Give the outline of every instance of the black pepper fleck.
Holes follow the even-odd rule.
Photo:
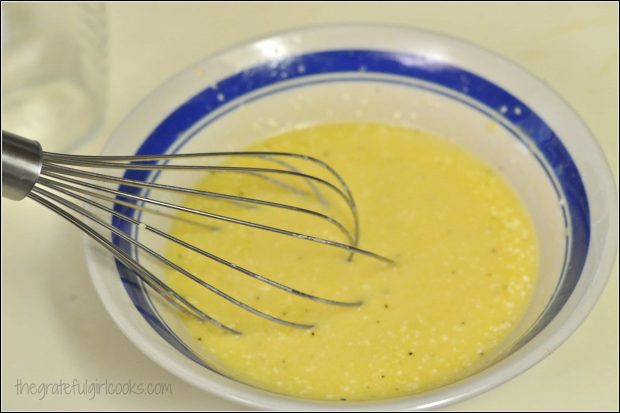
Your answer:
[[[348,399],[344,398],[340,398],[340,401],[345,401]]]
[[[386,308],[389,308],[389,306],[390,305],[386,304],[385,303],[384,308],[388,309]]]
[[[413,356],[413,352],[408,352],[409,357],[410,356]]]
[[[384,379],[385,377],[385,375],[381,375],[381,378]]]
[[[311,332],[311,335],[314,336],[315,336],[315,332]]]
[[[198,342],[199,341],[202,341],[202,337],[197,337]]]

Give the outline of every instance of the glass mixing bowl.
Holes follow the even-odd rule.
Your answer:
[[[160,154],[240,149],[259,139],[302,126],[343,121],[370,121],[414,127],[445,137],[470,150],[504,176],[520,196],[531,215],[538,234],[541,253],[539,281],[527,313],[506,342],[495,351],[493,364],[462,380],[428,392],[395,399],[360,402],[324,402],[295,398],[268,392],[234,380],[215,370],[185,339],[179,316],[159,306],[137,278],[87,240],[86,249],[93,282],[108,311],[127,336],[150,358],[189,383],[220,396],[257,407],[285,410],[351,408],[389,410],[430,408],[461,400],[495,387],[532,366],[560,345],[588,315],[606,284],[616,252],[616,196],[611,174],[597,143],[575,112],[544,84],[511,62],[470,44],[428,32],[404,28],[362,25],[340,25],[297,30],[250,42],[211,56],[170,79],[146,98],[126,117],[107,143],[103,154]],[[164,174],[133,176],[137,179],[176,183]],[[139,227],[123,228],[143,238]],[[127,244],[118,245],[133,254]]]

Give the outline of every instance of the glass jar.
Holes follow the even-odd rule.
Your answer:
[[[103,119],[106,96],[106,12],[104,3],[66,3],[42,2],[38,3],[2,3],[2,129],[39,141],[46,151],[71,151],[95,135]]]

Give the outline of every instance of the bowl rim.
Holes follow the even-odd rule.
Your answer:
[[[510,356],[512,364],[499,368],[487,368],[488,374],[464,386],[457,383],[428,392],[396,399],[358,402],[339,403],[291,398],[245,385],[233,386],[225,382],[216,382],[205,376],[197,375],[163,353],[140,333],[134,329],[97,275],[98,269],[88,244],[89,239],[85,237],[85,249],[90,276],[100,298],[109,314],[127,337],[147,356],[170,372],[191,384],[217,396],[253,407],[288,409],[312,408],[349,410],[362,408],[379,409],[410,409],[414,397],[419,401],[414,408],[423,409],[437,407],[469,398],[495,387],[522,373],[543,359],[567,339],[588,316],[607,284],[615,259],[617,247],[617,233],[612,230],[606,232],[603,251],[590,285],[576,303],[572,303],[572,309],[542,343],[533,348],[520,350],[518,358]],[[454,45],[473,49],[498,59],[505,65],[511,66],[554,97],[583,128],[594,156],[604,161],[597,167],[598,177],[610,209],[609,218],[610,228],[617,228],[618,216],[611,211],[617,211],[617,194],[611,170],[599,143],[570,104],[541,80],[516,63],[494,52],[459,38],[414,27],[379,24],[349,23],[332,23],[276,32],[255,37],[236,44],[200,59],[167,79],[138,102],[116,128],[101,152],[109,151],[125,122],[133,117],[138,109],[149,102],[164,87],[199,65],[265,40],[326,30],[358,29],[373,30],[401,30],[409,35],[420,33]],[[436,394],[449,393],[449,397],[438,400]],[[452,388],[460,389],[458,394]]]

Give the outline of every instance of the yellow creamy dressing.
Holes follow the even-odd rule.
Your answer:
[[[334,299],[364,302],[359,307],[339,307],[317,303],[277,290],[176,245],[169,245],[167,255],[181,266],[238,299],[280,318],[316,325],[306,330],[273,324],[237,308],[179,274],[169,274],[170,285],[211,316],[244,333],[236,336],[188,317],[185,324],[195,348],[217,369],[242,381],[280,393],[308,398],[338,400],[369,400],[416,393],[450,383],[481,367],[524,314],[536,281],[538,261],[537,241],[531,221],[516,195],[500,176],[466,151],[445,140],[410,129],[376,124],[350,123],[309,127],[269,139],[247,149],[261,151],[286,151],[306,154],[326,161],[346,180],[358,205],[362,247],[396,260],[394,267],[369,257],[357,255],[349,262],[347,253],[339,249],[247,227],[205,219],[206,229],[182,222],[173,225],[172,234],[230,261],[302,291]],[[278,183],[249,174],[217,173],[207,175],[197,188],[205,190],[298,205],[332,215],[350,229],[354,224],[343,202],[327,188],[290,177],[277,177]],[[346,238],[336,227],[312,216],[261,206],[251,208],[230,202],[188,197],[183,205],[344,242]],[[268,160],[232,158],[223,164],[230,166],[286,167]],[[337,183],[330,175],[299,160],[286,160],[292,166]],[[321,204],[314,188],[318,188],[329,206]]]

